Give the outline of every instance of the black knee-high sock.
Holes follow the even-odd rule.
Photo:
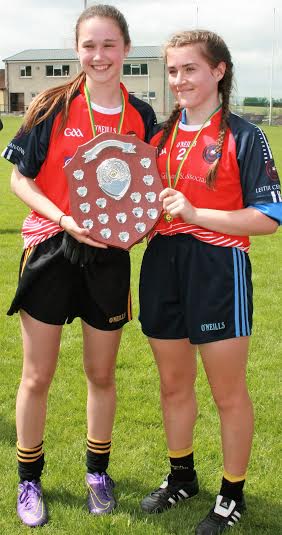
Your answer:
[[[171,473],[174,479],[178,481],[192,481],[194,478],[196,473],[194,469],[194,464],[193,447],[180,450],[169,450],[169,454],[171,469]]]
[[[39,445],[32,448],[23,448],[17,442],[17,450],[18,470],[19,476],[21,481],[34,481],[32,480],[39,481],[43,470],[44,464],[43,441]]]
[[[224,474],[222,480],[220,492],[221,496],[227,497],[236,501],[242,501],[244,482],[245,484],[246,475],[239,476],[235,476],[224,471]]]
[[[109,463],[109,459],[111,448],[111,439],[107,441],[103,441],[92,439],[88,437],[87,441],[86,464],[88,473],[93,473],[97,472],[101,474],[102,472],[106,472]]]

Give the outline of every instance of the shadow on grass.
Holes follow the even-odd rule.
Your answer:
[[[19,228],[15,229],[10,229],[6,228],[8,229],[0,229],[0,235],[11,234],[20,234],[21,230]]]
[[[16,431],[15,422],[13,422],[4,418],[4,417],[0,415],[0,441],[1,443],[15,446],[16,442]]]
[[[115,523],[117,527],[120,521],[123,526],[125,514],[129,519],[130,533],[133,533],[136,528],[140,534],[140,528],[145,535],[161,528],[162,532],[168,535],[182,535],[185,533],[194,533],[195,524],[200,518],[200,511],[203,499],[209,503],[209,508],[213,498],[208,492],[201,493],[201,499],[193,498],[162,514],[147,515],[140,509],[140,500],[153,489],[141,485],[140,481],[125,479],[117,482],[116,491],[115,493],[118,503],[117,507],[110,516],[116,517]],[[59,488],[47,489],[44,486],[44,494],[48,507],[49,505],[50,518],[52,518],[52,510],[55,505],[58,507],[63,506],[63,510],[71,509],[88,514],[86,502],[86,487],[82,494],[76,486],[73,492],[66,488],[66,482],[71,485],[71,481],[67,481],[64,477],[64,485]]]
[[[195,526],[210,508],[214,498],[208,491],[202,491],[196,496],[188,500],[178,503],[177,506],[170,509],[161,514],[154,514],[148,515],[141,510],[140,503],[143,497],[154,489],[149,486],[142,486],[139,481],[124,480],[117,486],[126,488],[126,493],[120,493],[119,500],[120,504],[118,511],[126,510],[131,517],[133,523],[146,523],[150,530],[161,528],[162,532],[171,535],[181,535],[190,533],[194,533]],[[200,513],[203,508],[204,513]]]
[[[154,489],[142,486],[139,481],[130,480],[126,480],[119,481],[117,495],[119,506],[116,512],[128,512],[134,522],[145,521],[148,526],[156,527],[160,526],[165,533],[172,535],[194,534],[194,530],[197,525],[207,514],[213,505],[216,496],[202,487],[198,495],[186,501],[181,502],[175,507],[161,514],[147,515],[141,511],[140,502],[144,496]],[[247,511],[243,516],[241,521],[234,531],[239,534],[249,535],[253,534],[260,535],[264,534],[272,535],[280,533],[281,525],[281,508],[278,497],[274,502],[269,496],[267,498],[246,492]],[[124,493],[121,489],[125,489]]]
[[[128,523],[128,532],[141,534],[161,533],[165,535],[194,535],[197,524],[204,518],[211,507],[215,497],[209,491],[202,489],[198,496],[192,498],[161,514],[147,515],[141,511],[140,504],[141,498],[153,489],[135,479],[124,478],[117,481],[116,492],[118,503],[117,507],[111,516],[115,517],[114,524],[110,523],[110,527],[115,527],[113,533],[118,533],[119,525],[124,527],[125,515],[130,519]],[[266,499],[262,496],[258,496],[246,493],[247,511],[243,516],[242,520],[234,529],[234,534],[249,535],[277,535],[281,532],[280,527],[281,509],[277,499],[275,504],[271,498]],[[43,488],[50,515],[50,528],[52,520],[52,510],[57,506],[66,512],[72,510],[72,522],[75,521],[76,513],[78,519],[83,520],[84,514],[88,515],[86,504],[86,488],[67,477],[64,477],[58,488],[49,489]],[[101,524],[101,519],[97,520],[97,533],[105,533],[105,525]]]
[[[81,496],[64,488],[60,487],[61,488],[55,488],[51,490],[50,489],[46,490],[44,487],[44,496],[48,504],[57,503],[62,504],[60,505],[71,507],[77,509],[86,509],[86,489],[85,491],[85,495]]]

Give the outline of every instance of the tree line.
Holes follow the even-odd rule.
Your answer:
[[[270,103],[269,99],[268,99],[264,97],[245,97],[243,101],[243,106],[247,106],[268,107]],[[282,98],[278,99],[272,99],[272,106],[275,107],[282,107]]]

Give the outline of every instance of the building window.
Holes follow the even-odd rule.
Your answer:
[[[142,100],[144,100],[148,101],[154,99],[156,99],[156,95],[155,91],[150,91],[148,92],[142,92],[140,96],[142,97]]]
[[[148,65],[147,63],[137,64],[128,64],[128,63],[123,65],[123,75],[127,76],[137,76],[148,75]]]
[[[154,91],[148,91],[150,92],[145,91],[141,92],[137,92],[129,91],[129,94],[133,95],[140,99],[148,101],[154,99],[152,100],[156,99],[156,92]]]
[[[131,65],[129,64],[124,64],[123,67],[123,75],[131,75]]]
[[[21,66],[20,69],[20,76],[23,77],[30,77],[32,76],[31,67],[32,66]]]
[[[69,76],[70,72],[70,68],[69,65],[46,65],[46,77],[62,77]]]

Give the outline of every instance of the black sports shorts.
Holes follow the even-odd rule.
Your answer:
[[[141,268],[140,283],[140,319],[143,332],[149,337],[160,339],[179,339],[188,338],[192,344],[201,344],[231,338],[250,335],[252,327],[252,294],[251,267],[248,255],[237,248],[215,246],[200,241],[190,235],[182,234],[171,236],[164,236],[157,234],[150,242],[145,252]]]
[[[130,270],[130,257],[127,251],[111,247],[107,249],[96,248],[96,254],[94,263],[81,267],[77,264],[73,265],[64,256],[62,248],[63,231],[37,245],[24,251],[21,260],[18,286],[15,297],[8,312],[8,316],[23,309],[34,318],[48,324],[61,325],[72,322],[75,317],[80,317],[88,324],[98,329],[110,331],[118,329],[131,319]]]

